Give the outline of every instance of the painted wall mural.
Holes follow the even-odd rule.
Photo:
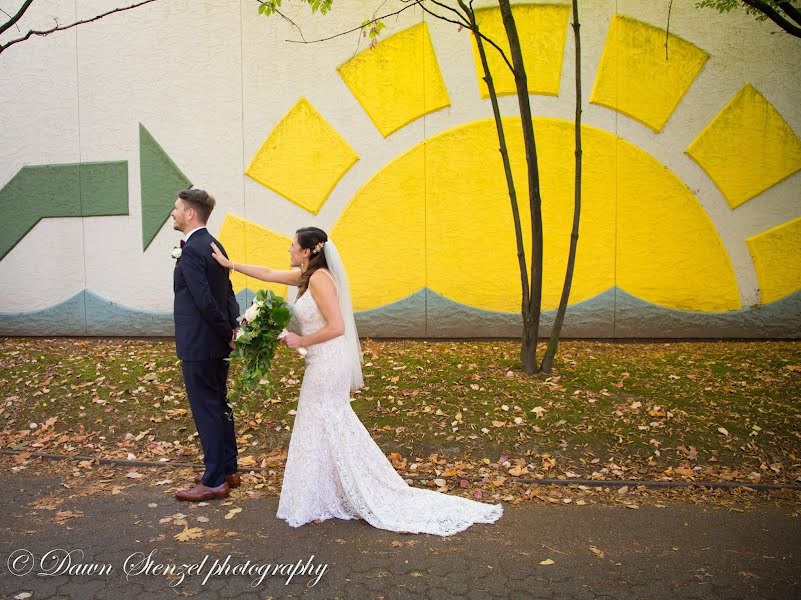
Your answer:
[[[350,276],[360,333],[369,336],[508,336],[519,332],[519,279],[511,215],[495,129],[475,47],[467,33],[422,14],[404,13],[388,27],[375,49],[355,48],[355,37],[305,45],[292,43],[299,33],[283,21],[260,18],[251,3],[178,0],[17,46],[2,55],[0,97],[9,110],[0,133],[0,335],[172,335],[171,249],[179,238],[168,217],[177,191],[192,184],[209,190],[219,201],[209,225],[235,261],[286,268],[292,231],[305,224],[323,227],[338,244]],[[597,0],[582,3],[584,114],[583,210],[575,273],[564,334],[587,337],[801,337],[801,94],[801,42],[745,15],[714,16],[687,6],[674,7],[668,35],[663,8],[650,3]],[[529,79],[542,184],[544,232],[543,333],[547,332],[558,303],[567,258],[574,192],[574,58],[569,4],[549,2],[515,6]],[[492,56],[523,221],[527,231],[527,180],[513,81],[497,52]],[[325,18],[297,10],[308,40],[360,23],[368,6],[345,0]],[[269,286],[235,273],[231,279],[243,308],[262,286],[292,296],[286,286]],[[496,7],[478,11],[483,32],[501,39],[503,28]],[[39,8],[29,19],[76,16],[74,2]],[[196,53],[178,31],[189,28],[213,43],[212,53]]]

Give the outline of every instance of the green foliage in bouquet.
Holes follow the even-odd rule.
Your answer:
[[[268,374],[279,343],[278,337],[287,326],[291,317],[290,309],[284,299],[269,290],[259,290],[252,305],[245,313],[245,320],[236,341],[236,347],[230,355],[232,359],[239,359],[243,360],[240,381],[245,389],[249,390],[259,385],[268,385]]]

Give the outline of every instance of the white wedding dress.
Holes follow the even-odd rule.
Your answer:
[[[297,412],[291,437],[277,515],[295,528],[315,520],[338,519],[363,519],[375,527],[397,532],[424,533],[447,536],[464,530],[474,523],[494,523],[502,514],[502,506],[482,503],[433,491],[407,486],[350,407],[350,390],[351,372],[347,358],[345,337],[341,336],[323,343],[309,346]],[[325,326],[325,320],[308,290],[295,303],[289,330],[300,335],[308,335]]]

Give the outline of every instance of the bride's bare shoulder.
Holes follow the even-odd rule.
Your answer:
[[[310,282],[315,282],[323,280],[327,280],[335,284],[335,281],[333,275],[327,269],[323,268],[319,268],[313,272],[310,278]]]

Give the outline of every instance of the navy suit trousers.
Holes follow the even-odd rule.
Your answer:
[[[203,484],[213,488],[222,485],[226,475],[237,471],[237,450],[233,414],[227,400],[226,386],[229,364],[224,358],[193,361],[182,361],[182,370],[191,410],[204,453],[205,472],[202,480]]]

